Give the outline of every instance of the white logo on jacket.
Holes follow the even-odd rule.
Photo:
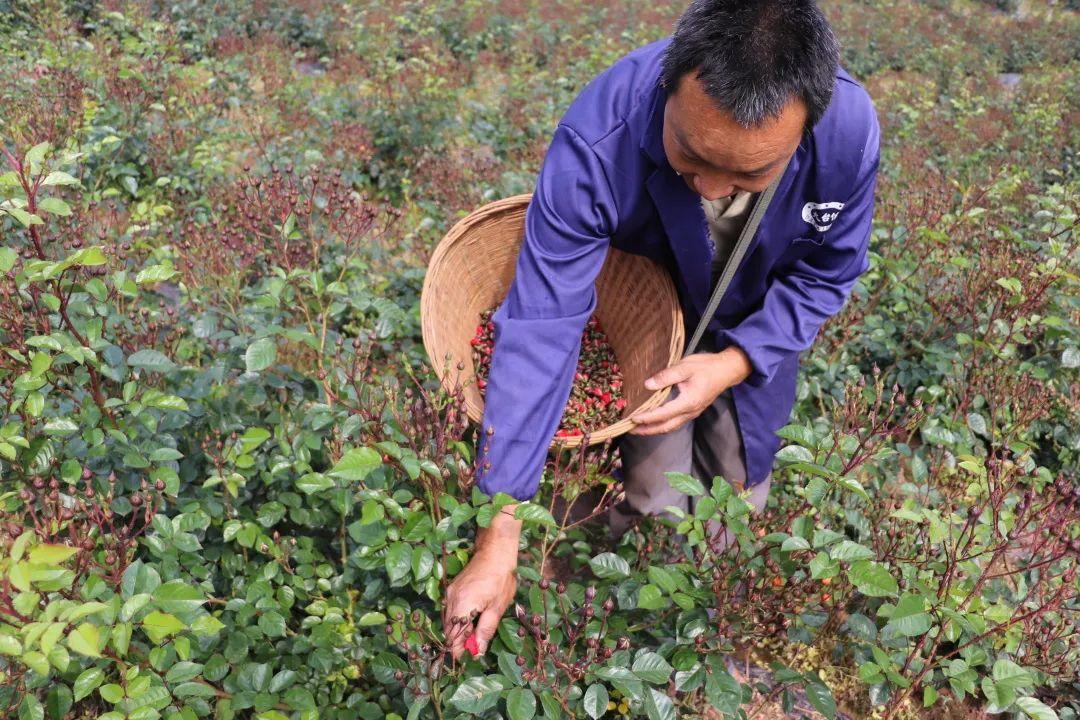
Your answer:
[[[837,217],[840,210],[844,208],[844,203],[840,202],[832,202],[818,203],[808,202],[803,206],[802,213],[802,219],[816,228],[818,231],[823,232],[829,229]]]

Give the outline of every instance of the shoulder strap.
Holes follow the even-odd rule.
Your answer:
[[[736,270],[767,209],[786,170],[787,166],[762,192],[755,203],[750,215],[740,234],[736,245],[727,261],[723,272],[719,279],[694,333],[684,353],[684,357],[694,353],[706,329],[731,281]]]

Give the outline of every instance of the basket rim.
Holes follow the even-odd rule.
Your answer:
[[[524,193],[493,201],[477,208],[455,222],[436,246],[428,263],[421,291],[420,305],[422,342],[430,363],[444,389],[451,393],[460,379],[442,360],[436,360],[433,350],[435,329],[434,320],[438,310],[434,305],[431,289],[438,270],[442,265],[446,256],[460,240],[467,236],[470,229],[480,221],[523,206],[527,208],[533,193]],[[552,438],[548,449],[571,449],[580,447],[587,437],[590,446],[606,442],[630,431],[636,425],[628,417],[597,429],[591,434]],[[672,306],[673,328],[669,336],[668,366],[675,364],[681,357],[685,341],[683,314],[674,283],[669,273],[650,258],[638,255],[661,268],[662,282],[675,300]],[[634,412],[650,410],[661,405],[670,394],[672,388],[666,387],[651,394]],[[471,421],[479,425],[483,415],[483,406],[465,396],[466,411]],[[609,252],[627,252],[609,245]]]

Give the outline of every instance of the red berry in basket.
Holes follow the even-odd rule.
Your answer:
[[[622,394],[623,379],[613,351],[599,322],[591,317],[583,330],[579,358],[569,399],[555,437],[578,437],[618,421],[627,404]],[[477,386],[481,391],[485,389],[490,368],[493,345],[494,325],[491,320],[494,310],[489,310],[482,313],[471,344]]]

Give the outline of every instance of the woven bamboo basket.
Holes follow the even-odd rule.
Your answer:
[[[482,419],[484,400],[476,384],[470,343],[482,312],[500,304],[509,292],[524,231],[525,214],[532,194],[523,194],[487,204],[457,222],[438,245],[430,261],[421,296],[421,318],[424,347],[443,385],[451,392],[458,383],[462,385],[468,416],[478,424]],[[668,273],[653,260],[611,248],[596,282],[598,300],[595,315],[607,335],[624,376],[623,390],[627,403],[619,422],[594,430],[588,437],[590,444],[600,443],[629,431],[634,425],[627,417],[639,410],[655,408],[665,400],[670,389],[650,392],[644,388],[645,379],[680,359],[684,343],[683,318],[676,291]],[[552,439],[552,447],[580,447],[583,436]]]

